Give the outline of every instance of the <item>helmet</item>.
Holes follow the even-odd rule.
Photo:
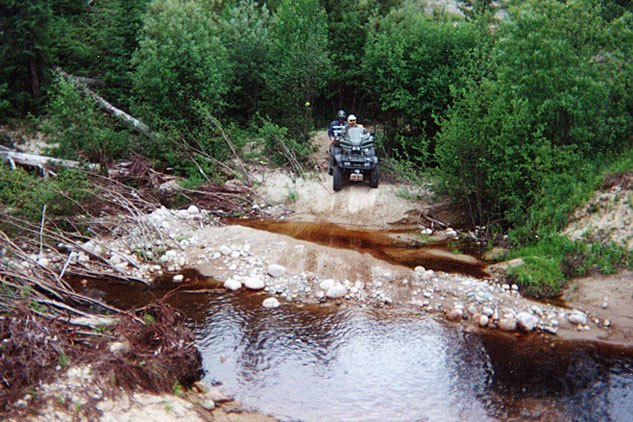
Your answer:
[[[352,114],[350,114],[347,118],[348,123],[349,122],[358,120],[357,119],[356,116]]]
[[[336,114],[338,119],[344,119],[348,116],[347,115],[345,111],[341,109],[342,110],[338,110]]]

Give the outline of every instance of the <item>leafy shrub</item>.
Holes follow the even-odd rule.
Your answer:
[[[288,136],[288,129],[277,125],[268,119],[262,118],[260,127],[257,132],[264,144],[264,153],[275,165],[283,165],[292,164],[289,160],[295,159],[300,163],[306,162],[312,152],[311,147]]]
[[[75,216],[79,213],[81,203],[92,195],[91,186],[84,173],[74,170],[66,169],[60,170],[56,177],[43,180],[31,175],[19,168],[12,170],[7,165],[0,165],[0,203],[5,205],[4,211],[10,212],[13,216],[34,222],[39,221],[42,215],[43,208],[46,204],[46,216],[50,218]]]
[[[214,115],[223,111],[226,105],[226,95],[229,90],[233,75],[226,49],[218,36],[218,29],[207,7],[199,2],[190,0],[156,0],[151,3],[145,16],[138,49],[133,56],[134,71],[132,75],[134,100],[137,109],[146,120],[157,128],[175,128],[183,133],[198,125],[196,110],[203,106]]]
[[[56,81],[53,87],[51,98],[46,108],[47,113],[42,120],[42,130],[48,135],[47,140],[51,147],[52,153],[63,158],[85,160],[83,161],[104,163],[110,160],[123,157],[129,150],[132,138],[126,130],[119,130],[109,122],[93,100],[82,95],[72,83],[60,77]]]

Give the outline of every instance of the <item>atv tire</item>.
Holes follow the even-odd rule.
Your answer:
[[[376,164],[376,165],[372,171],[370,177],[370,187],[373,188],[377,188],[379,184],[379,171],[378,164]]]
[[[342,187],[343,183],[343,178],[344,176],[343,171],[338,165],[334,165],[333,172],[333,190],[336,192],[340,191]]]

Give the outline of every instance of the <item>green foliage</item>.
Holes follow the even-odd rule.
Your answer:
[[[265,5],[259,6],[255,0],[240,0],[233,5],[226,8],[219,18],[220,37],[228,53],[228,58],[232,65],[235,79],[231,85],[228,97],[228,106],[230,114],[242,120],[247,120],[256,112],[257,106],[261,102],[265,87],[264,80],[262,76],[269,65],[269,53],[272,41],[270,31],[271,16]]]
[[[42,121],[42,130],[48,135],[47,139],[54,154],[64,158],[85,160],[91,162],[105,163],[113,159],[120,158],[126,154],[131,148],[132,137],[126,130],[118,130],[107,121],[105,116],[91,98],[81,95],[78,89],[70,82],[62,78],[58,78],[53,88],[50,100],[46,108],[47,114]]]
[[[328,88],[324,95],[327,99],[331,101],[334,109],[345,108],[349,110],[361,110],[363,106],[363,82],[366,78],[362,66],[364,54],[364,49],[371,20],[376,14],[381,2],[374,0],[362,1],[350,0],[326,1],[326,9],[328,18],[329,40],[329,49],[331,56],[332,70],[328,82]]]
[[[309,133],[313,126],[310,106],[325,86],[331,64],[327,48],[328,44],[327,17],[318,0],[308,0],[300,1],[282,0],[276,12],[272,27],[272,44],[270,50],[269,66],[264,75],[266,86],[266,100],[263,104],[276,122],[281,123],[288,128],[290,134],[303,142],[307,142]]]
[[[157,128],[170,129],[174,128],[182,132],[198,125],[196,110],[203,107],[213,114],[222,112],[226,105],[226,95],[230,87],[232,76],[232,71],[226,50],[217,34],[217,28],[208,9],[199,2],[191,0],[156,0],[151,3],[145,16],[139,47],[133,57],[134,71],[132,75],[135,107],[147,121]]]
[[[575,145],[583,150],[592,151],[611,149],[631,131],[631,114],[625,110],[631,103],[631,94],[623,91],[630,82],[631,74],[631,63],[623,58],[631,53],[631,14],[610,23],[602,19],[600,2],[596,0],[579,0],[562,3],[557,1],[531,0],[520,4],[516,9],[511,9],[511,19],[499,29],[499,42],[495,50],[495,60],[499,65],[498,73],[499,81],[505,91],[518,98],[526,99],[533,126],[541,125],[543,135],[555,145]]]
[[[540,256],[525,258],[525,264],[511,269],[509,273],[510,280],[519,286],[523,295],[535,297],[555,297],[560,295],[563,287],[565,286],[565,278],[561,271],[559,262],[552,257]]]
[[[75,216],[79,213],[78,205],[92,195],[91,187],[84,174],[74,170],[60,170],[57,177],[47,179],[43,181],[36,176],[32,176],[21,169],[12,170],[3,163],[0,167],[0,203],[16,217],[36,222],[41,219],[43,208],[46,204],[46,218]]]
[[[608,242],[603,244],[597,243],[588,244],[577,241],[572,241],[561,235],[552,235],[544,238],[540,238],[536,243],[519,249],[508,255],[507,259],[521,257],[526,261],[524,265],[513,268],[509,272],[510,279],[519,285],[523,294],[539,297],[551,297],[559,295],[571,277],[585,276],[596,271],[606,274],[612,274],[619,268],[630,265],[633,251],[627,251],[623,246]]]
[[[305,162],[312,152],[309,146],[292,138],[288,134],[288,129],[277,125],[268,119],[262,118],[260,127],[257,132],[259,138],[263,140],[265,156],[269,158],[272,163],[276,165],[284,165],[289,164],[289,160],[288,153],[292,154],[301,162]]]
[[[629,53],[630,44],[620,42],[631,35],[630,29],[622,27],[630,16],[626,14],[610,23],[602,19],[598,2],[590,0],[571,1],[564,4],[556,1],[525,1],[512,10],[511,19],[499,27],[499,40],[488,54],[483,50],[485,61],[494,64],[480,72],[471,68],[455,104],[442,122],[437,153],[444,187],[456,198],[462,197],[475,222],[515,227],[515,240],[522,244],[561,228],[565,224],[568,213],[585,198],[587,190],[596,181],[596,169],[586,157],[599,151],[618,151],[630,146],[631,114],[624,111],[631,105],[631,96],[626,93],[631,66],[620,58]],[[561,206],[561,198],[565,198],[565,206]],[[614,73],[614,66],[621,70]]]
[[[402,8],[393,11],[379,22],[377,29],[370,34],[365,50],[363,65],[364,75],[375,75],[366,81],[366,90],[378,100],[386,123],[387,133],[390,144],[386,145],[388,150],[395,148],[399,150],[408,149],[410,153],[424,149],[433,154],[432,138],[437,130],[437,119],[445,115],[447,108],[454,98],[450,88],[461,79],[462,67],[468,51],[474,46],[476,39],[475,27],[463,21],[445,16],[435,18],[426,14],[423,10],[406,3]],[[406,137],[406,142],[392,142]]]
[[[0,5],[0,71],[0,85],[7,84],[8,88],[0,99],[10,102],[9,113],[17,117],[25,115],[39,104],[39,100],[42,89],[46,82],[47,70],[50,63],[50,22],[52,15],[51,0],[4,0]]]

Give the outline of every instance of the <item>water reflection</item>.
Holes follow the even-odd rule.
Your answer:
[[[447,328],[428,318],[407,318],[353,310],[342,311],[306,309],[283,309],[267,310],[239,302],[221,301],[197,334],[204,339],[201,350],[208,374],[207,383],[221,382],[223,387],[246,405],[284,419],[309,421],[338,420],[374,421],[379,420],[462,420],[466,417],[487,420],[487,412],[478,397],[483,396],[490,370],[483,356],[476,359],[460,359],[465,350],[469,356],[478,352],[470,350],[472,338],[458,331]]]
[[[285,305],[276,309],[265,309],[260,305],[265,295],[245,292],[227,293],[215,289],[213,280],[196,280],[188,275],[183,285],[162,281],[156,289],[90,281],[82,290],[121,307],[142,306],[157,297],[168,295],[168,301],[184,313],[197,336],[206,371],[205,384],[218,384],[248,407],[284,420],[303,421],[481,421],[485,420],[594,421],[629,421],[633,412],[633,355],[632,351],[568,342],[547,342],[536,336],[521,336],[492,333],[483,336],[465,332],[457,325],[445,325],[427,317],[331,307]]]

